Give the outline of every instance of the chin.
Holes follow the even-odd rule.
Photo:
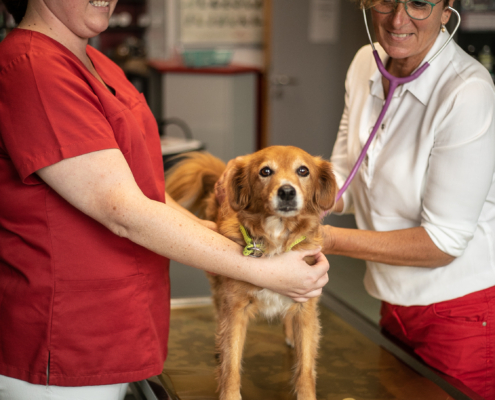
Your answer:
[[[94,23],[86,27],[85,32],[80,36],[89,39],[95,37],[108,29],[108,19],[106,22],[102,23]]]

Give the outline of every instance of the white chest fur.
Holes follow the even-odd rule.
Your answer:
[[[279,294],[267,289],[262,289],[256,293],[259,303],[259,311],[265,318],[270,319],[281,315],[285,315],[291,305],[294,304],[294,301],[288,297]]]
[[[265,318],[270,319],[279,316],[283,316],[288,310],[290,306],[294,304],[294,301],[288,297],[279,294],[267,289],[263,289],[256,292],[255,295],[258,300],[259,311]],[[285,229],[285,227],[280,217],[269,217],[264,222],[264,231],[270,238],[277,247],[268,254],[265,254],[265,257],[270,257],[284,252],[282,246],[285,242],[289,233]]]

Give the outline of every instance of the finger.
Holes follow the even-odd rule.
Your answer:
[[[318,288],[318,289],[313,290],[307,293],[302,296],[298,296],[300,297],[303,297],[308,299],[320,296],[322,293],[322,288]]]
[[[321,246],[318,247],[313,249],[301,250],[298,251],[302,254],[303,254],[303,257],[310,256],[315,256],[319,253],[321,252]]]
[[[209,223],[205,226],[208,228],[213,231],[218,232],[218,227],[216,223],[208,221]]]
[[[321,269],[323,273],[325,273],[329,270],[330,266],[328,259],[327,259],[323,253],[320,252],[315,255],[314,256],[315,260],[315,264],[311,266],[313,267],[311,268],[318,269],[316,270]]]
[[[315,286],[319,288],[322,288],[328,283],[329,279],[328,273],[325,273],[317,280]]]
[[[293,297],[292,300],[296,301],[294,302],[302,303],[307,302],[309,299],[305,297]]]

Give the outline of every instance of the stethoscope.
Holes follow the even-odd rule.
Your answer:
[[[388,72],[384,66],[372,41],[368,25],[366,14],[366,11],[363,7],[363,13],[366,29],[371,46],[373,50],[373,54],[378,68],[382,76],[389,80],[390,84],[387,96],[381,112],[369,137],[365,145],[362,150],[360,155],[344,184],[340,189],[336,198],[336,202],[339,200],[354,178],[367,153],[369,147],[374,138],[389,107],[392,98],[395,91],[398,86],[412,81],[416,79],[429,67],[431,63],[445,48],[453,38],[460,25],[461,19],[460,15],[456,10],[449,6],[448,8],[457,15],[457,23],[452,33],[448,39],[438,51],[427,61],[408,77],[395,77]]]

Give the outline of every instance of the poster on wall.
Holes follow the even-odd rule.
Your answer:
[[[328,44],[336,43],[338,41],[339,23],[341,18],[340,11],[340,0],[311,0],[310,5],[309,28],[309,39],[310,43]]]
[[[257,46],[262,44],[263,36],[263,0],[180,0],[179,6],[180,36],[180,42],[184,45],[242,45]]]

